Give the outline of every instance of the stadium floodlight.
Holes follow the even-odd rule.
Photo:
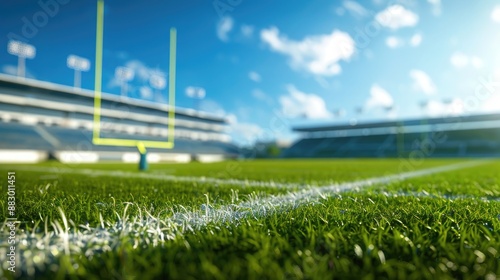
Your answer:
[[[74,55],[69,55],[67,58],[67,66],[71,69],[73,69],[75,73],[74,76],[74,87],[76,88],[80,88],[81,86],[81,72],[85,72],[89,71],[91,63],[88,59],[84,58]]]
[[[186,88],[186,95],[191,98],[199,99],[203,99],[206,95],[206,93],[205,89],[198,87],[193,87],[191,86]]]
[[[161,91],[166,88],[167,83],[166,79],[163,75],[159,74],[154,74],[150,76],[149,82],[150,86],[156,90],[156,92],[155,94],[158,101],[162,100],[161,99]]]
[[[199,110],[199,101],[205,98],[206,94],[205,88],[197,87],[190,86],[186,88],[186,96],[193,99],[194,102],[193,107],[195,110]]]
[[[120,81],[121,85],[121,95],[126,98],[128,89],[127,88],[128,84],[127,82],[131,81],[134,77],[135,75],[133,70],[129,68],[125,67],[117,67],[115,71],[115,77]]]
[[[33,59],[36,55],[36,48],[32,45],[27,44],[19,41],[12,40],[8,42],[8,53],[12,55],[14,55],[18,57],[18,62],[17,75],[20,77],[25,77],[25,59]]]

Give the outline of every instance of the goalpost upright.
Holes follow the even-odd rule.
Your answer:
[[[104,0],[97,0],[96,42],[95,69],[95,86],[94,107],[93,130],[93,144],[96,145],[122,146],[137,147],[141,155],[141,159],[145,158],[146,148],[157,148],[172,149],[174,146],[175,120],[175,86],[176,64],[176,40],[177,36],[175,27],[170,29],[170,44],[169,67],[169,100],[167,137],[166,141],[154,141],[111,138],[101,138],[101,104],[102,82],[103,39],[104,29]]]

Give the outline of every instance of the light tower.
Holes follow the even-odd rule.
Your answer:
[[[128,89],[128,84],[126,84],[134,78],[134,72],[132,69],[124,67],[117,67],[115,71],[115,77],[120,81],[121,87],[121,96],[126,98]]]
[[[27,44],[19,41],[11,40],[8,44],[8,53],[12,55],[14,55],[18,57],[18,62],[17,73],[18,77],[25,77],[25,59],[33,59],[36,55],[36,48],[32,45]]]
[[[161,91],[165,88],[167,84],[166,79],[163,75],[159,74],[154,74],[150,77],[149,82],[150,86],[155,90],[156,101],[161,102],[162,100],[162,95]]]
[[[193,107],[195,110],[199,110],[199,103],[206,95],[206,90],[200,87],[193,87],[191,86],[186,88],[186,94],[188,97],[193,99],[194,103],[193,102]]]
[[[69,68],[74,70],[74,87],[77,88],[81,88],[81,71],[85,72],[89,71],[91,63],[88,59],[84,58],[74,55],[69,55],[67,58],[67,65]]]

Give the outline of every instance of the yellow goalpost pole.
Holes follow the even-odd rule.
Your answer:
[[[104,23],[104,0],[98,0],[97,3],[96,41],[95,70],[95,90],[94,103],[93,144],[98,145],[121,146],[126,146],[137,147],[141,154],[146,154],[146,148],[157,148],[172,149],[174,146],[175,120],[175,91],[176,69],[176,57],[177,33],[175,28],[170,28],[170,45],[169,68],[169,101],[168,124],[168,137],[166,142],[162,141],[148,141],[127,139],[105,138],[100,138],[101,106],[102,80],[103,41]]]

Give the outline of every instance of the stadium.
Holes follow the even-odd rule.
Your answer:
[[[137,148],[129,147],[97,146],[93,144],[92,135],[94,112],[94,92],[31,80],[20,80],[3,74],[0,78],[0,90],[3,96],[0,102],[3,136],[0,154],[3,161],[29,161],[36,162],[53,158],[62,162],[87,163],[105,160],[129,162],[138,161]],[[227,119],[188,109],[175,108],[175,148],[171,150],[151,149],[149,156],[150,162],[173,161],[188,162],[193,158],[202,161],[214,161],[237,156],[238,149],[230,143],[229,138],[224,132]],[[168,117],[169,107],[151,102],[131,100],[114,95],[103,95],[101,104],[102,115],[101,120],[102,138],[111,138],[167,141],[168,131]]]
[[[351,157],[407,157],[413,152],[419,152],[418,157],[500,157],[500,114],[490,114],[431,118],[372,123],[305,127],[297,127],[293,130],[302,134],[302,139],[285,152],[287,157],[323,158],[328,157],[340,158]]]
[[[345,1],[322,3],[219,1],[203,3],[195,1],[75,1],[43,0],[36,3],[23,0],[17,3],[0,3],[0,15],[5,19],[0,28],[7,50],[0,53],[0,192],[0,279],[488,279],[500,279],[500,100],[496,85],[484,86],[485,76],[500,77],[500,61],[494,48],[500,16],[500,5],[455,2],[453,8],[440,1],[369,2]],[[462,28],[464,11],[470,11],[472,33]],[[488,94],[474,95],[481,86]],[[470,42],[490,42],[481,47]]]

